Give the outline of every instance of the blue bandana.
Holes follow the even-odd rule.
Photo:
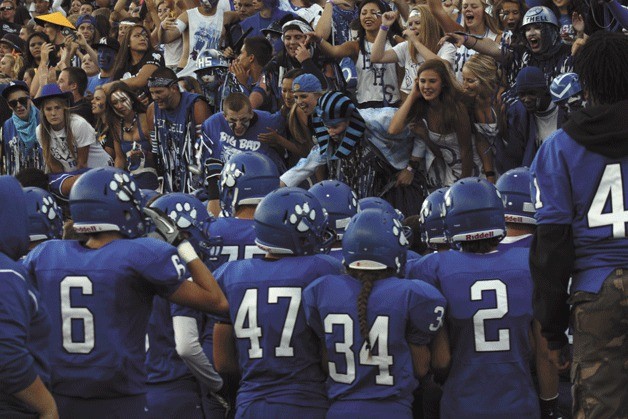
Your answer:
[[[29,116],[27,121],[25,121],[20,118],[14,113],[12,115],[12,120],[16,128],[19,138],[25,145],[27,150],[30,150],[37,141],[36,136],[36,128],[39,123],[39,110],[31,103]]]

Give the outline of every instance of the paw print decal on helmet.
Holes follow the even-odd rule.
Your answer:
[[[310,230],[311,224],[315,220],[317,215],[315,209],[310,209],[309,203],[306,202],[302,205],[296,205],[293,213],[289,215],[288,219],[289,223],[296,226],[297,231],[302,233]]]
[[[179,203],[175,204],[175,209],[171,211],[168,215],[176,224],[180,228],[185,229],[191,226],[197,218],[197,210],[191,206],[189,202]],[[183,216],[187,215],[188,217]]]
[[[128,174],[124,173],[116,173],[113,177],[109,184],[109,188],[115,193],[118,199],[123,202],[129,202],[133,200],[133,196],[137,189],[135,182],[133,182]],[[138,201],[136,204],[139,205]]]
[[[358,199],[357,194],[353,191],[351,191],[351,201],[350,210],[356,209],[358,205]]]
[[[394,235],[398,240],[400,245],[404,246],[408,246],[410,244],[409,243],[406,236],[404,232],[404,228],[401,223],[397,219],[393,219],[393,226],[392,231]]]
[[[225,166],[222,173],[221,178],[221,186],[230,188],[236,186],[236,180],[244,174],[237,168],[235,163],[230,163]]]
[[[45,196],[42,201],[42,205],[40,209],[40,212],[45,215],[47,219],[51,221],[55,220],[55,218],[59,217],[60,209],[57,204],[51,196]]]

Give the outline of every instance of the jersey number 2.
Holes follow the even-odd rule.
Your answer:
[[[510,351],[510,335],[508,329],[498,329],[498,340],[494,341],[487,341],[485,331],[485,321],[501,319],[508,313],[508,298],[506,285],[501,281],[496,279],[476,281],[471,287],[471,301],[483,301],[483,291],[495,291],[496,307],[492,308],[479,309],[473,317],[475,348],[476,352],[485,352],[506,351]]]
[[[72,288],[80,288],[82,295],[93,295],[93,288],[91,280],[86,276],[66,276],[60,283],[60,293],[63,347],[68,353],[86,354],[90,353],[95,345],[94,317],[91,311],[85,307],[73,307],[71,303],[71,298],[70,293]],[[83,341],[74,341],[72,335],[74,321],[81,321],[84,332],[83,335]]]

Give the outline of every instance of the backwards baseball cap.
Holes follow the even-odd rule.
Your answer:
[[[533,89],[542,88],[547,89],[547,83],[544,74],[540,68],[532,66],[528,66],[521,69],[517,75],[516,80],[516,91],[519,92],[528,90]]]
[[[99,47],[107,47],[117,51],[119,50],[120,46],[119,42],[114,38],[110,37],[102,37],[98,42],[96,45],[97,49]]]
[[[313,32],[313,28],[308,24],[301,20],[295,19],[287,22],[282,26],[282,34],[285,34],[287,30],[297,30],[303,33]]]
[[[322,84],[318,78],[312,74],[306,73],[296,77],[293,81],[292,86],[292,92],[303,92],[308,93],[312,92],[316,93],[323,92]]]
[[[2,91],[2,95],[4,98],[6,100],[10,94],[14,91],[18,90],[22,90],[26,92],[28,95],[29,91],[28,85],[23,81],[19,80],[14,80],[10,82],[6,86]]]
[[[95,27],[96,25],[96,20],[93,16],[85,14],[85,15],[80,15],[76,22],[76,27],[79,27],[81,24],[88,23]]]

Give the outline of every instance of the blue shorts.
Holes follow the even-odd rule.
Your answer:
[[[327,408],[325,407],[299,406],[290,404],[276,403],[269,402],[265,400],[258,400],[247,405],[242,408],[238,407],[235,417],[237,419],[272,419],[284,417],[285,418],[312,419],[322,419],[326,418]]]
[[[58,408],[60,418],[68,418],[79,419],[83,418],[96,419],[117,419],[140,418],[146,418],[145,408],[146,398],[144,394],[125,397],[101,399],[90,398],[86,399],[75,397],[70,397],[57,394],[53,394],[55,400]]]
[[[154,384],[147,384],[146,405],[147,419],[169,418],[178,418],[203,419],[203,414],[198,383],[193,379],[181,379],[176,381]]]

